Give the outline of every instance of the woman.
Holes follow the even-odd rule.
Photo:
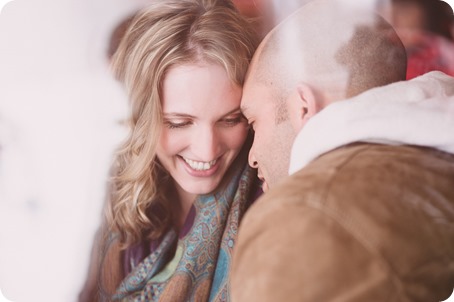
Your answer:
[[[247,155],[249,147],[249,128],[240,110],[242,86],[247,68],[258,41],[252,28],[229,1],[173,0],[159,0],[139,12],[125,34],[113,59],[114,73],[125,85],[130,97],[132,108],[129,136],[117,155],[112,191],[106,218],[98,277],[102,300],[216,301],[229,299],[227,276],[239,221],[254,197],[258,186],[255,171],[247,166]]]

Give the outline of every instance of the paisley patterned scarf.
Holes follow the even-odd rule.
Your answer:
[[[113,299],[119,301],[229,301],[229,288],[228,277],[233,248],[236,240],[239,223],[245,211],[251,202],[257,182],[256,172],[246,164],[245,169],[237,171],[225,189],[212,195],[199,196],[194,203],[195,213],[194,221],[188,233],[179,239],[175,231],[169,231],[155,250],[136,266],[120,285]],[[176,251],[172,259],[168,261],[169,255],[174,249],[176,243]]]

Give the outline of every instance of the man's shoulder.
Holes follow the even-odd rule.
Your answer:
[[[404,191],[417,191],[421,189],[420,182],[424,185],[434,184],[433,189],[447,189],[453,191],[450,187],[449,180],[454,178],[454,155],[428,148],[411,146],[398,146],[364,143],[355,143],[329,152],[321,156],[304,168],[284,179],[260,198],[256,202],[251,212],[255,215],[274,215],[278,212],[291,212],[297,207],[314,207],[324,211],[335,208],[344,213],[353,208],[373,212],[375,207],[384,206],[392,198],[396,198]],[[371,205],[371,199],[380,200],[380,204]]]
[[[428,147],[409,145],[392,145],[358,142],[338,148],[324,154],[312,161],[309,165],[293,174],[288,178],[311,178],[315,175],[323,175],[323,177],[338,177],[345,173],[355,173],[361,175],[367,175],[385,173],[389,171],[402,169],[413,170],[420,170],[424,171],[428,165],[437,168],[445,168],[449,170],[453,170],[454,160],[454,155]]]

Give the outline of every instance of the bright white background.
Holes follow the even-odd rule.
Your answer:
[[[125,16],[129,15],[140,3],[130,0],[16,0],[3,7],[0,19],[0,289],[8,299],[16,302],[35,301],[58,302],[75,301],[86,274],[92,238],[100,220],[106,181],[113,150],[123,137],[126,131],[118,122],[126,117],[127,101],[122,88],[111,76],[107,67],[106,51],[108,38],[114,26]]]

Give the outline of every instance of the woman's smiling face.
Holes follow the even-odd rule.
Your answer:
[[[219,65],[205,63],[207,64],[191,64],[181,65],[171,68],[166,75],[163,85],[163,98],[162,103],[164,124],[157,150],[157,156],[160,162],[173,178],[179,189],[191,194],[204,194],[212,192],[218,186],[227,170],[240,151],[248,133],[248,125],[240,110],[240,105],[242,89],[231,82],[225,70]]]

